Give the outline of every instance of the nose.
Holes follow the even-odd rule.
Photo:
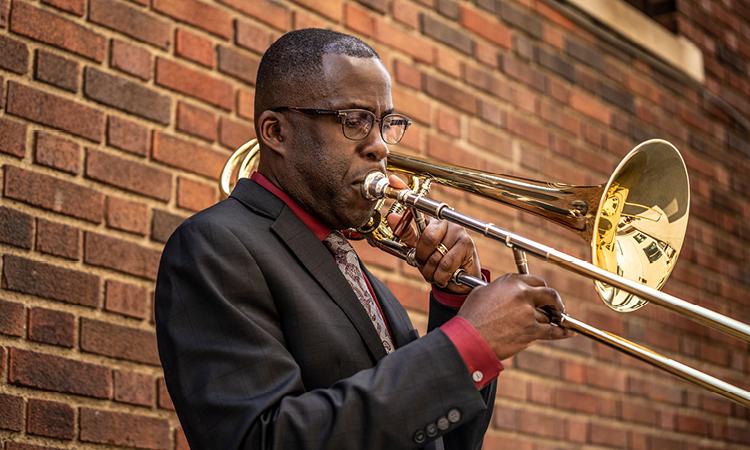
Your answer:
[[[388,157],[389,151],[388,145],[382,138],[381,133],[378,127],[374,127],[366,139],[366,144],[363,150],[363,156],[367,159],[378,163]]]

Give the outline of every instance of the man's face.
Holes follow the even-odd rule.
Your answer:
[[[285,186],[292,196],[334,229],[340,229],[359,226],[365,223],[371,214],[374,203],[364,199],[360,192],[361,183],[367,173],[376,170],[385,171],[385,160],[388,150],[380,134],[379,123],[375,123],[370,133],[365,139],[357,141],[349,139],[343,135],[341,121],[333,115],[311,116],[290,112],[288,116],[294,114],[293,123],[297,125],[293,133],[292,151],[286,166],[296,173],[294,187]],[[295,106],[337,110],[358,108],[372,111],[378,119],[392,111],[390,76],[377,58],[359,58],[330,54],[324,56],[323,61],[326,94],[323,98],[311,99]]]

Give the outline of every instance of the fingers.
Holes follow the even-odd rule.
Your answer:
[[[422,262],[421,272],[426,279],[441,287],[446,287],[451,281],[454,273],[460,268],[470,275],[479,277],[481,275],[478,257],[473,241],[463,228],[443,221],[432,221],[424,231],[417,246],[417,259]],[[455,290],[456,286],[452,285],[451,290]]]
[[[390,186],[396,189],[403,189],[408,187],[408,185],[400,178],[396,175],[392,174],[390,174],[388,178]]]

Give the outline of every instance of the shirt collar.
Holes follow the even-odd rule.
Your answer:
[[[310,230],[318,239],[322,241],[330,234],[332,230],[324,224],[317,218],[304,209],[285,192],[263,175],[256,171],[251,175],[250,179],[258,184],[277,197],[289,207],[292,211]]]

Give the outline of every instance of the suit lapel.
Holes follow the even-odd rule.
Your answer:
[[[410,320],[403,307],[383,283],[379,280],[363,266],[364,272],[368,278],[383,311],[387,322],[393,335],[396,348],[404,346],[418,337],[417,331],[413,327]]]
[[[326,291],[337,305],[341,308],[357,330],[367,346],[375,361],[380,359],[387,354],[373,325],[349,284],[341,273],[330,253],[325,247],[295,215],[289,208],[283,207],[271,228],[296,256],[302,264]]]

